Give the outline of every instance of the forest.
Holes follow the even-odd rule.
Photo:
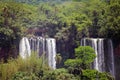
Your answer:
[[[120,72],[116,73],[118,75],[114,75],[118,78],[115,79],[115,77],[109,73],[105,72],[99,72],[98,70],[92,69],[90,67],[96,57],[95,52],[95,50],[89,46],[80,46],[80,40],[83,38],[100,38],[111,39],[114,43],[113,47],[116,48],[119,44],[120,46],[120,1],[118,0],[0,0],[0,80],[119,80],[120,76]],[[39,59],[36,55],[35,51],[31,56],[26,59],[22,59],[19,55],[19,43],[23,36],[24,37],[34,37],[36,36],[41,36],[47,38],[55,38],[56,40],[56,44],[57,54],[55,58],[56,59],[57,69],[54,69],[56,70],[50,68],[47,63],[47,59],[43,61],[44,55],[44,53]],[[118,63],[120,60],[120,53],[117,57]]]

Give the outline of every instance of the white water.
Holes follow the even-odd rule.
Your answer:
[[[55,39],[54,39],[48,38],[50,39],[46,39],[47,43],[48,55],[48,62],[49,66],[53,68],[54,70],[56,67],[56,63],[55,59],[56,55],[56,52],[55,45],[56,47],[55,43]]]
[[[99,71],[104,72],[105,70],[105,64],[104,51],[104,39],[99,39],[98,44],[98,61],[99,67]]]
[[[25,37],[24,36],[20,42],[19,49],[19,53],[22,58],[26,58],[26,57],[31,55],[31,51],[29,42],[27,38]]]
[[[92,42],[92,47],[94,48],[96,56],[94,63],[94,68],[97,70],[99,70],[99,66],[98,63],[99,65],[98,60],[99,56],[98,58],[98,52],[97,47],[98,49],[97,44],[97,39],[93,39]]]
[[[31,55],[31,51],[35,52],[39,55],[37,56],[41,56],[44,52],[45,56],[45,58],[49,59],[48,60],[48,63],[51,68],[55,69],[56,67],[56,62],[55,58],[56,54],[56,43],[55,39],[51,38],[46,38],[46,39],[42,37],[30,37],[32,38],[23,37],[20,42],[19,49],[19,51],[20,55],[23,59]]]
[[[43,54],[44,52],[45,54],[45,44],[44,46],[45,42],[45,39],[41,37],[31,37],[29,40],[29,42],[31,46],[31,51],[36,52],[38,55],[39,56]]]
[[[93,68],[101,72],[108,72],[112,75],[115,76],[114,64],[113,45],[111,40],[106,40],[106,43],[104,43],[104,42],[105,39],[101,38],[83,38],[81,41],[81,45],[84,46],[91,46],[95,51],[96,57],[93,63]],[[104,44],[105,44],[105,46],[107,47],[107,51],[106,48],[104,48]]]

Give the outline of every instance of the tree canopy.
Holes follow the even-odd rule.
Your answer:
[[[80,72],[81,69],[78,69],[79,68],[86,69],[90,66],[89,64],[93,61],[95,57],[94,50],[89,47],[78,47],[80,44],[80,39],[84,37],[100,37],[116,39],[120,40],[120,1],[118,0],[0,0],[0,49],[2,48],[4,49],[5,47],[10,48],[14,47],[14,40],[19,40],[21,37],[30,35],[31,36],[28,32],[29,29],[38,30],[42,30],[40,31],[42,32],[38,33],[33,32],[32,35],[40,36],[41,35],[47,37],[53,37],[57,39],[58,46],[62,48],[63,49],[58,49],[58,52],[62,54],[60,55],[64,57],[60,59],[59,54],[56,58],[58,59],[58,63],[60,63],[60,61],[64,61],[68,58],[72,58],[73,59],[69,59],[65,62],[65,66],[69,67],[68,66],[76,68]],[[84,70],[84,76],[87,76],[87,79],[89,79],[91,74],[93,75],[92,78],[98,74],[102,74],[100,72],[94,71]],[[58,78],[60,73],[59,70],[57,75],[54,71],[47,74],[49,75],[45,77],[45,79],[52,75],[52,74],[56,74],[52,77],[58,76]],[[71,79],[70,74],[66,74],[66,75],[61,77],[64,77],[60,79],[63,79],[67,76],[69,80],[70,77]],[[67,73],[66,71],[62,74]],[[73,78],[75,77],[72,74]],[[7,54],[9,54],[8,51]],[[58,45],[61,44],[63,45]],[[25,73],[20,73],[23,74]]]
[[[84,68],[82,69],[89,67],[90,67],[90,62],[91,64],[94,60],[96,56],[95,55],[94,49],[89,46],[80,46],[77,48],[75,48],[75,54],[76,58],[74,59],[68,59],[65,63],[66,66],[79,67]]]

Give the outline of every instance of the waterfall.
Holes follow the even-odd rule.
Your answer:
[[[48,61],[48,65],[52,68],[55,69],[56,67],[56,62],[55,58],[56,54],[56,42],[54,38],[48,38],[38,37],[34,37],[26,38],[28,37],[23,37],[20,42],[19,49],[20,56],[23,58],[27,58],[25,57],[30,56],[31,52],[31,51],[37,53],[39,57],[40,56],[44,53],[45,53],[45,57]]]
[[[56,47],[55,43],[55,39],[46,39],[47,43],[48,55],[48,62],[49,66],[51,66],[54,70],[56,67],[55,63],[56,64],[55,58],[56,56],[56,52],[55,45]],[[52,54],[51,55],[51,53],[52,53]]]
[[[98,42],[98,52],[97,50],[98,54],[98,57],[97,55],[98,59],[99,71],[103,72],[104,70],[105,72],[105,66],[104,62],[105,64],[104,51],[104,39],[99,39]]]
[[[99,59],[98,54],[98,48],[97,43],[97,39],[93,39],[92,42],[92,47],[94,48],[96,56],[94,63],[94,67],[97,71],[98,70],[100,69],[98,63],[99,65],[98,61],[98,57]]]
[[[113,47],[112,42],[109,38],[109,40],[101,38],[84,38],[82,39],[81,40],[81,46],[91,46],[95,51],[96,57],[93,63],[93,67],[92,68],[97,70],[101,72],[108,72],[112,75],[115,76],[114,66],[114,62]]]
[[[108,66],[111,74],[115,77],[115,72],[114,68],[115,70],[114,63],[114,56],[113,49],[113,45],[111,40],[108,40],[108,46],[109,44],[108,48],[109,56],[109,61]]]
[[[45,54],[45,44],[44,46],[45,42],[45,38],[41,37],[31,37],[30,39],[29,37],[30,48],[31,46],[31,51],[35,52],[39,55],[37,56],[41,56],[44,52]]]
[[[28,39],[29,38],[23,37],[21,41],[20,40],[19,50],[20,56],[23,58],[27,58],[25,57],[30,56],[31,52],[30,45]]]

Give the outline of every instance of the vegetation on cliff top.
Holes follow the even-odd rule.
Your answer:
[[[0,45],[1,49],[4,48],[9,48],[13,49],[13,48],[15,44],[14,42],[20,39],[20,37],[28,35],[27,34],[27,29],[36,29],[34,28],[45,30],[45,32],[41,32],[46,36],[51,37],[55,37],[59,43],[62,43],[63,47],[67,47],[69,49],[64,50],[62,55],[68,56],[72,55],[72,59],[73,58],[74,48],[77,46],[79,46],[79,42],[80,38],[85,37],[103,37],[116,39],[120,39],[120,1],[118,0],[112,0],[108,1],[104,0],[75,0],[71,1],[67,0],[53,0],[57,2],[55,2],[46,0],[30,0],[32,1],[26,0],[1,0],[0,3]],[[99,74],[105,77],[105,79],[109,77],[110,76],[104,76],[107,74],[102,74],[97,71],[93,71],[87,70],[87,66],[85,64],[90,62],[85,60],[75,58],[77,59],[73,60],[68,60],[65,64],[69,66],[70,71],[71,73],[71,68],[72,66],[72,70],[76,70],[75,66],[79,63],[82,64],[83,68],[86,68],[84,71],[83,69],[83,74],[79,74],[73,75],[75,74],[69,74],[69,69],[67,73],[67,71],[63,69],[64,70],[45,72],[46,76],[42,76],[44,75],[42,71],[40,71],[40,75],[36,74],[36,71],[33,75],[34,71],[29,74],[25,72],[20,72],[16,73],[14,78],[23,76],[26,77],[31,76],[31,75],[36,79],[41,76],[45,80],[49,78],[49,76],[51,76],[51,80],[60,78],[64,80],[65,79],[66,80],[80,78],[84,80],[84,79],[95,78],[96,74]],[[21,66],[14,61],[12,63],[8,61],[8,62],[9,63],[0,65],[0,69],[5,68],[5,71],[0,72],[0,77],[2,73],[3,75],[2,75],[4,80],[11,76],[11,74],[7,73],[5,73],[11,64],[12,66],[12,68],[16,67],[17,68],[13,69],[14,72],[12,73],[19,71],[19,66]],[[73,65],[69,63],[73,62],[78,63],[73,67]],[[4,54],[10,55],[10,51],[9,51]],[[35,35],[40,35],[42,34],[32,33]],[[29,66],[25,66],[26,68],[24,69],[29,69]],[[36,65],[32,67],[32,69],[36,68]],[[73,50],[72,54],[71,55],[71,50]],[[4,76],[5,75],[8,75],[8,77]],[[17,65],[13,65],[12,64],[14,64],[13,63]],[[77,68],[77,71],[81,72],[79,71]],[[37,77],[33,76],[37,75]],[[11,68],[10,71],[12,72]],[[93,59],[93,57],[90,58]],[[58,52],[60,51],[59,49]],[[63,58],[65,61],[64,57]],[[81,65],[80,66],[82,69]]]

